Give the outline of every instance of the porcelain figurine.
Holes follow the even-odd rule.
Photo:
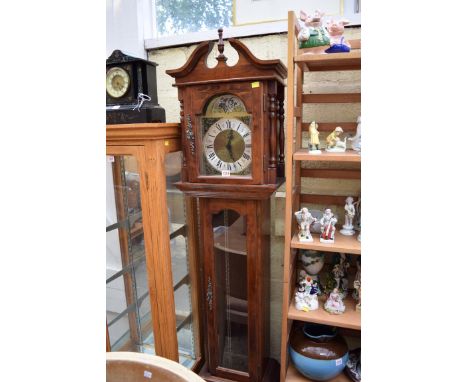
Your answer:
[[[333,277],[334,283],[334,287],[332,288],[337,288],[339,290],[340,294],[343,299],[347,296],[348,290],[348,270],[350,266],[349,258],[345,253],[341,253],[335,256],[334,261],[334,265],[331,272]]]
[[[340,137],[343,132],[343,129],[339,126],[337,126],[332,133],[327,136],[326,141],[327,145],[326,147],[326,151],[329,152],[345,152],[346,150],[346,144],[347,136],[343,142]]]
[[[344,26],[349,24],[349,20],[343,19],[339,21],[330,20],[327,24],[326,28],[330,37],[330,47],[324,52],[329,53],[337,53],[350,52],[350,44],[345,40],[343,36],[344,32]]]
[[[356,132],[355,136],[354,136],[348,139],[352,142],[351,146],[354,151],[361,152],[361,117],[360,115],[357,119],[357,125]]]
[[[325,243],[334,243],[335,231],[336,230],[335,226],[337,219],[328,207],[325,211],[321,219],[320,218],[321,229],[320,242]]]
[[[344,313],[346,308],[344,304],[341,296],[339,292],[338,288],[335,288],[330,295],[325,304],[324,307],[326,311],[332,314],[342,314]]]
[[[305,277],[299,284],[297,291],[295,295],[295,305],[296,309],[304,311],[316,310],[319,306],[317,294],[318,294],[318,289],[316,283],[309,277]]]
[[[353,225],[353,220],[355,216],[356,212],[354,205],[354,201],[353,197],[347,197],[346,199],[346,203],[344,207],[345,211],[345,223],[340,231],[342,235],[351,236],[355,234],[355,233]]]
[[[299,49],[308,49],[304,52],[318,54],[324,53],[330,44],[330,39],[326,30],[322,25],[322,18],[325,13],[318,11],[317,9],[312,17],[301,10],[300,13],[300,20],[304,22],[304,26],[300,31],[298,35],[299,45]]]
[[[356,269],[357,269],[354,280],[353,284],[354,290],[352,296],[355,300],[359,301],[360,297],[360,294],[358,289],[360,289],[361,277],[361,263],[360,256],[356,261]]]
[[[312,214],[305,207],[300,210],[294,213],[299,226],[299,234],[298,232],[299,241],[304,242],[312,242],[313,240],[312,234],[310,232],[310,227],[317,219],[312,216]]]
[[[309,154],[317,155],[321,154],[319,138],[318,125],[314,120],[309,126],[309,141],[308,146]]]

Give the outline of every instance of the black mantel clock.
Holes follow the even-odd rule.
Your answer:
[[[119,50],[115,50],[106,61],[106,124],[113,124],[135,123],[156,122],[165,122],[165,110],[159,106],[157,96],[156,67],[157,64],[149,61],[126,55]]]

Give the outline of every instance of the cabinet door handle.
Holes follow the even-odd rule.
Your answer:
[[[209,277],[208,278],[207,292],[206,295],[208,306],[210,311],[212,311],[212,303],[213,295],[211,278]]]

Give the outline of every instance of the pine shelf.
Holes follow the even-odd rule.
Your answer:
[[[361,255],[361,243],[357,239],[357,233],[353,236],[346,236],[339,233],[337,228],[337,230],[335,233],[335,243],[331,244],[321,243],[319,238],[319,234],[312,234],[314,241],[312,242],[300,242],[296,233],[291,241],[291,248],[306,249],[313,250],[317,250],[325,252],[339,252],[343,253]]]
[[[289,362],[289,365],[287,370],[286,379],[287,382],[314,382],[314,381],[305,377],[301,374],[300,374],[292,363],[293,362]],[[334,378],[328,381],[329,382],[352,382],[352,380],[346,375],[344,371]]]
[[[313,54],[303,53],[299,49],[299,54],[294,56],[294,62],[299,64],[304,71],[316,71],[361,70],[361,53],[360,49],[350,50],[350,53],[318,54]]]
[[[347,150],[342,153],[329,153],[322,149],[322,154],[318,155],[309,154],[308,149],[302,148],[293,153],[293,159],[297,161],[306,161],[329,162],[356,163],[361,163],[361,155],[353,150]]]
[[[340,315],[329,314],[323,307],[326,300],[323,295],[319,299],[319,309],[307,312],[297,310],[294,305],[294,296],[291,300],[288,312],[288,317],[289,319],[322,324],[351,329],[356,330],[361,330],[361,313],[355,310],[356,302],[350,295],[344,300],[346,311]]]

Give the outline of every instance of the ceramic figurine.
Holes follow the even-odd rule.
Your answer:
[[[309,154],[317,155],[321,154],[319,138],[318,125],[314,120],[309,126],[309,142],[308,144]]]
[[[335,226],[337,219],[328,207],[325,211],[321,219],[320,218],[321,229],[320,242],[325,243],[334,243],[335,231],[336,230]]]
[[[299,227],[299,234],[298,232],[299,241],[304,242],[312,242],[313,240],[312,234],[310,232],[310,227],[317,219],[312,216],[308,209],[304,207],[299,211],[295,212],[294,214],[297,220]]]
[[[357,124],[356,133],[354,137],[349,138],[349,139],[352,143],[352,149],[360,153],[361,151],[361,117],[360,115],[357,119]]]
[[[344,207],[345,211],[345,223],[340,231],[342,235],[350,236],[354,235],[353,218],[355,217],[356,211],[353,203],[354,199],[351,197],[347,197],[346,199],[346,203]]]
[[[347,136],[343,142],[339,136],[343,133],[343,129],[339,126],[337,126],[331,134],[329,134],[326,140],[327,145],[326,147],[326,151],[329,152],[345,152],[346,150],[346,144]]]
[[[324,307],[326,311],[332,314],[340,314],[344,313],[346,308],[342,300],[342,298],[339,292],[338,288],[335,288],[330,295],[325,304]]]
[[[298,34],[299,46],[300,49],[308,49],[304,52],[318,54],[324,53],[330,44],[330,39],[326,30],[322,25],[322,17],[325,15],[317,9],[312,17],[304,12],[300,10],[300,20],[304,22],[304,25]]]
[[[355,276],[353,284],[354,290],[352,296],[355,300],[359,301],[360,297],[360,292],[359,292],[361,281],[361,261],[359,257],[356,261],[356,266],[357,270]]]
[[[361,233],[360,231],[357,237],[357,239],[360,243],[361,241]]]
[[[295,295],[295,305],[296,309],[304,311],[314,310],[318,309],[319,305],[317,296],[318,290],[316,283],[309,277],[305,277],[299,284],[297,291]]]
[[[334,261],[334,265],[331,272],[334,282],[334,287],[332,288],[336,288],[339,290],[340,294],[343,299],[347,296],[348,290],[348,270],[350,266],[349,260],[347,254],[341,253],[335,257]]]
[[[326,28],[329,34],[330,38],[330,42],[331,46],[324,52],[329,53],[335,53],[350,52],[350,44],[345,40],[343,36],[344,30],[345,25],[349,24],[349,20],[343,19],[337,22],[333,20],[328,21]]]

